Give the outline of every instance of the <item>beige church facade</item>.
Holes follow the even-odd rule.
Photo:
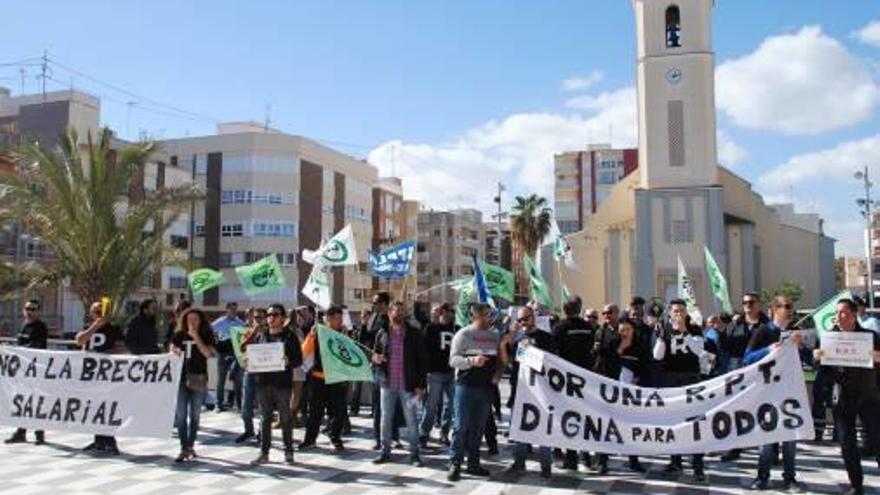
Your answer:
[[[802,284],[804,291],[799,307],[812,307],[834,292],[834,240],[823,234],[822,220],[814,214],[797,214],[790,205],[766,205],[748,182],[717,164],[714,82],[715,65],[711,44],[711,17],[714,0],[633,0],[637,29],[637,65],[639,149],[639,169],[619,182],[601,205],[585,230],[567,236],[578,268],[565,270],[560,274],[566,286],[593,308],[609,302],[626,303],[632,296],[672,298],[677,293],[677,261],[680,257],[695,285],[697,301],[705,315],[721,310],[709,290],[703,251],[708,246],[726,276],[734,309],[744,292],[776,287],[788,280]],[[559,277],[545,248],[542,252],[542,270],[552,285],[558,287]]]

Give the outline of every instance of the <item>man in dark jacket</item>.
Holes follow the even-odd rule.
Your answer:
[[[47,349],[48,329],[44,322],[40,318],[40,303],[36,300],[28,300],[23,309],[25,322],[17,338],[17,345],[33,349]],[[18,428],[11,437],[4,441],[8,444],[26,442],[26,429],[22,428]],[[44,431],[38,429],[35,433],[35,445],[41,445],[45,443]]]
[[[441,443],[449,445],[448,437],[451,426],[454,390],[454,377],[449,362],[449,353],[453,336],[456,330],[454,319],[454,312],[448,303],[443,303],[435,308],[437,317],[425,326],[425,344],[428,361],[427,396],[424,409],[424,414],[420,422],[420,446],[426,447],[430,433],[434,426],[438,408],[442,407],[442,416],[437,422],[441,424]]]
[[[276,303],[269,306],[267,314],[269,331],[261,333],[255,340],[253,344],[282,343],[284,348],[285,366],[283,370],[279,371],[256,373],[257,397],[261,414],[261,453],[253,463],[262,464],[269,461],[269,452],[271,444],[273,413],[277,411],[280,419],[285,455],[285,462],[293,464],[293,434],[292,413],[290,402],[293,384],[293,369],[302,365],[301,343],[297,337],[285,323],[287,316],[286,308],[281,304]]]
[[[593,353],[595,336],[597,331],[596,325],[581,318],[582,306],[582,299],[578,296],[571,296],[563,305],[564,318],[552,329],[559,356],[575,365],[588,370],[592,370],[594,365]],[[561,468],[571,470],[577,470],[578,460],[576,451],[569,450],[565,452],[565,458]],[[585,452],[585,460],[589,462],[589,454]]]
[[[419,331],[406,323],[405,305],[398,301],[391,305],[389,329],[380,331],[376,336],[372,359],[377,375],[380,388],[381,416],[381,454],[373,461],[378,465],[390,461],[392,433],[395,411],[398,405],[402,408],[409,436],[410,452],[410,464],[419,467],[424,466],[419,453],[418,428],[416,421],[418,402],[424,398],[426,387],[426,361],[425,348]]]
[[[837,324],[830,332],[840,332],[869,333],[873,335],[873,349],[874,369],[850,367],[823,367],[833,375],[835,392],[834,409],[837,429],[844,462],[851,486],[846,495],[860,495],[864,494],[863,473],[857,439],[856,420],[863,407],[878,400],[878,379],[880,359],[880,336],[860,326],[858,321],[856,304],[850,299],[841,299],[837,302],[836,311]],[[820,348],[813,353],[815,358],[821,362],[824,353]]]
[[[139,313],[128,322],[125,337],[126,348],[133,354],[138,355],[160,353],[156,323],[156,317],[158,310],[158,302],[154,299],[146,299],[140,303]]]

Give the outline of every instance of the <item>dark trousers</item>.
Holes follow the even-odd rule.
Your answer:
[[[277,411],[279,415],[285,452],[293,452],[293,430],[292,413],[290,407],[291,389],[292,383],[286,387],[281,387],[269,384],[259,384],[257,390],[257,396],[261,414],[261,426],[260,439],[262,452],[268,454],[271,445],[272,433],[273,412]]]
[[[215,391],[215,405],[218,407],[225,407],[227,403],[226,398],[226,382],[230,371],[234,371],[233,367],[236,360],[230,346],[228,350],[217,350],[216,360],[217,381]]]
[[[835,421],[842,454],[845,466],[851,486],[856,489],[862,489],[863,485],[863,473],[857,439],[856,421],[857,415],[855,410],[842,410],[837,412]]]
[[[346,396],[348,384],[344,382],[327,385],[322,379],[312,379],[310,403],[304,443],[308,444],[316,441],[324,415],[326,410],[330,423],[330,438],[333,443],[341,443],[341,433],[346,419]]]
[[[826,427],[826,417],[827,409],[832,407],[833,384],[834,385],[832,372],[825,367],[819,366],[816,371],[815,377],[812,390],[812,400],[811,413],[814,421],[815,437],[820,440]]]

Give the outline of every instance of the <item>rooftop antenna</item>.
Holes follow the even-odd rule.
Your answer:
[[[271,116],[271,103],[267,103],[265,107],[265,111],[264,130],[265,133],[269,133],[269,132],[271,121],[270,114]]]
[[[42,80],[42,95],[43,103],[47,102],[46,101],[46,82],[48,75],[49,68],[48,67],[48,51],[44,49],[41,66],[41,73],[40,77]]]

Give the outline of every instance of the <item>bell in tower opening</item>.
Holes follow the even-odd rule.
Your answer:
[[[666,29],[666,46],[669,48],[677,48],[681,46],[681,36],[680,13],[679,6],[673,5],[667,8],[665,17]]]

